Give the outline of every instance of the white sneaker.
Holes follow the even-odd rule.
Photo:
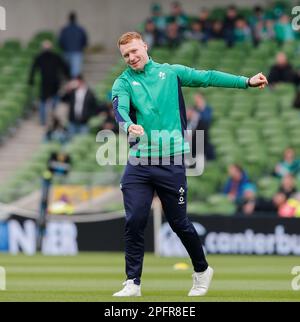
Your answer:
[[[113,294],[114,297],[128,297],[141,296],[141,286],[139,285],[134,284],[134,280],[128,280],[123,283],[124,287],[122,290]]]
[[[190,291],[188,295],[189,296],[204,296],[207,292],[209,288],[213,275],[213,268],[209,267],[203,272],[195,273],[192,275],[193,279],[193,286]]]

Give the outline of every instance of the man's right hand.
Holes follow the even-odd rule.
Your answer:
[[[142,136],[144,134],[144,130],[142,126],[134,124],[133,124],[131,125],[130,125],[128,129],[128,133],[133,135],[136,136]]]

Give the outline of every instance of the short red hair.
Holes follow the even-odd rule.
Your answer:
[[[120,48],[121,45],[124,45],[130,42],[134,39],[136,39],[143,40],[141,34],[133,31],[134,32],[127,32],[122,35],[121,36],[118,41],[118,47]]]

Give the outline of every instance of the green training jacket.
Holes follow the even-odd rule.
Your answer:
[[[141,157],[161,157],[180,154],[189,152],[189,145],[184,138],[184,134],[187,124],[185,106],[181,87],[206,87],[211,86],[216,87],[237,88],[246,89],[248,86],[248,78],[243,76],[237,76],[230,74],[212,70],[207,71],[201,70],[197,70],[181,65],[159,64],[150,59],[142,71],[135,71],[129,67],[117,78],[113,85],[112,92],[112,99],[116,120],[126,132],[131,124],[136,124],[140,125],[144,128],[145,134],[130,144],[130,156]]]

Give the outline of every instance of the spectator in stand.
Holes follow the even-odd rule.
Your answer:
[[[181,43],[183,39],[178,25],[176,22],[172,22],[168,24],[166,34],[166,45],[170,48],[177,48]]]
[[[262,31],[264,26],[265,18],[263,9],[259,6],[255,6],[253,9],[253,15],[249,17],[249,23],[252,35],[253,43],[255,47],[259,45],[259,44],[262,40]]]
[[[180,3],[176,1],[175,1],[171,3],[171,12],[170,16],[167,17],[167,21],[169,24],[175,22],[178,26],[180,34],[181,33],[188,29],[189,22],[189,18],[188,17],[184,12],[182,7]]]
[[[146,20],[144,29],[143,38],[148,45],[148,46],[150,50],[154,47],[162,45],[164,40],[163,37],[163,35],[157,29],[155,25],[151,19],[147,19],[149,20]]]
[[[229,177],[226,183],[223,191],[232,202],[238,203],[242,199],[243,193],[244,188],[247,183],[249,183],[249,179],[245,171],[237,164],[232,164],[228,167],[228,171]]]
[[[83,50],[87,47],[88,41],[88,37],[86,32],[84,28],[77,23],[77,17],[76,13],[72,12],[69,16],[69,24],[63,28],[59,36],[59,44],[64,53],[65,58],[68,63],[70,67],[71,73],[72,78],[75,78],[82,73]]]
[[[246,20],[241,17],[239,17],[236,21],[235,25],[234,34],[234,39],[235,43],[243,43],[248,42],[250,43],[252,39],[251,34],[251,30],[246,21]]]
[[[48,142],[55,141],[61,143],[59,144],[64,144],[68,142],[69,136],[68,130],[57,117],[54,116],[50,125],[47,130],[45,137],[46,141]]]
[[[284,44],[286,42],[295,40],[295,33],[292,27],[292,25],[289,16],[285,14],[283,14],[280,18],[278,22],[276,23],[275,24],[274,28],[275,32],[275,36],[277,41],[280,45]]]
[[[269,19],[265,20],[267,21],[258,21],[254,27],[253,25],[252,33],[254,34],[252,34],[254,46],[258,46],[262,41],[273,39],[275,38],[274,25],[274,24],[273,20]]]
[[[53,175],[61,176],[65,176],[68,175],[71,169],[72,165],[72,160],[69,154],[62,150],[58,152],[52,152],[47,164],[47,170]]]
[[[198,92],[194,97],[194,104],[193,108],[196,113],[193,119],[194,124],[192,140],[192,146],[193,156],[195,156],[196,146],[195,147],[196,139],[196,130],[204,130],[204,152],[206,160],[214,160],[215,158],[214,148],[210,141],[209,136],[209,131],[211,124],[213,115],[213,111],[210,105],[208,105],[203,96]]]
[[[278,191],[272,200],[276,202],[278,215],[282,217],[289,217],[294,215],[294,211],[290,211],[292,210],[294,201],[293,200],[297,194],[297,189],[295,181],[295,178],[290,174],[286,174],[282,179],[281,185]]]
[[[241,201],[237,205],[236,215],[239,216],[265,215],[276,215],[278,210],[276,204],[272,200],[268,200],[257,196],[257,191],[255,185],[251,183],[246,183],[243,189],[243,193]]]
[[[298,193],[297,193],[287,200],[284,205],[281,206],[278,212],[278,215],[281,217],[289,218],[293,217],[297,217],[300,218],[300,194]]]
[[[274,215],[285,213],[289,210],[286,204],[289,199],[296,195],[297,191],[294,178],[290,175],[286,175],[282,180],[282,184],[278,191],[271,200],[269,200],[262,198],[256,196],[256,190],[254,184],[245,184],[243,192],[243,197],[238,205],[236,214],[238,215],[247,216],[255,214],[260,215]]]
[[[237,15],[237,11],[235,6],[229,6],[226,13],[226,16],[223,22],[223,27],[225,40],[228,47],[233,47],[235,42],[235,32],[234,34],[235,29],[235,25],[238,17]]]
[[[161,36],[163,36],[165,32],[167,27],[167,23],[166,18],[163,14],[161,9],[161,5],[156,3],[151,6],[151,15],[150,19],[154,24],[156,28],[160,33]]]
[[[300,160],[296,159],[295,152],[292,148],[287,148],[284,152],[284,156],[282,161],[277,164],[274,170],[274,175],[280,178],[282,178],[289,174],[293,176],[297,176],[300,172]]]
[[[251,15],[249,19],[249,23],[251,28],[252,28],[253,30],[257,23],[262,22],[263,24],[265,20],[265,16],[264,11],[261,6],[255,6],[253,9],[253,15]]]
[[[217,40],[224,39],[224,34],[223,25],[222,21],[216,20],[212,22],[212,26],[210,34],[210,39]]]
[[[212,27],[212,23],[210,19],[209,18],[210,13],[208,9],[204,8],[202,8],[199,13],[198,17],[197,18],[198,22],[200,23],[202,28],[202,32],[204,33],[206,39],[208,39],[211,32]]]
[[[275,38],[274,21],[271,19],[266,19],[264,29],[264,39],[267,40],[271,39],[275,39]]]
[[[66,93],[61,99],[69,104],[69,132],[71,136],[88,133],[89,129],[87,124],[89,120],[100,112],[100,108],[99,107],[95,96],[91,89],[89,89],[85,81],[80,74],[76,79],[67,84],[66,89]]]
[[[248,183],[244,187],[243,194],[242,198],[238,204],[236,214],[238,216],[261,215],[278,215],[284,217],[289,217],[290,210],[291,206],[286,204],[296,195],[294,192],[297,189],[292,188],[293,184],[292,181],[294,181],[290,178],[284,183],[285,187],[284,189],[280,188],[278,192],[274,196],[271,201],[267,199],[261,198],[256,196],[256,190],[254,185]]]
[[[59,100],[58,93],[60,87],[61,81],[63,76],[68,79],[69,77],[69,72],[68,67],[61,57],[53,51],[53,45],[49,40],[45,40],[42,44],[42,52],[34,59],[31,70],[29,78],[29,83],[32,87],[34,84],[34,80],[36,72],[39,72],[41,76],[40,99],[39,108],[40,120],[40,124],[44,126],[47,122],[47,107],[49,103],[52,107],[52,113],[55,108]]]
[[[271,67],[268,79],[270,85],[276,85],[276,84],[281,82],[288,83],[296,83],[297,81],[297,75],[292,66],[288,61],[286,54],[283,52],[279,52],[276,56],[276,63]]]
[[[186,31],[184,34],[184,38],[187,40],[193,40],[203,43],[207,41],[207,35],[203,32],[201,23],[197,20],[194,20],[191,25],[191,29]]]
[[[280,187],[278,193],[283,193],[286,198],[286,200],[290,198],[295,194],[297,193],[296,181],[295,180],[294,176],[290,174],[286,174],[282,179]]]
[[[276,208],[276,213],[279,214],[280,210],[284,205],[286,202],[286,198],[284,194],[279,192],[277,193],[276,193],[272,199],[272,201],[274,205]]]
[[[246,216],[253,215],[253,214],[255,210],[257,200],[256,195],[256,188],[253,184],[249,183],[244,186],[241,200],[237,203],[236,215],[239,216]]]

